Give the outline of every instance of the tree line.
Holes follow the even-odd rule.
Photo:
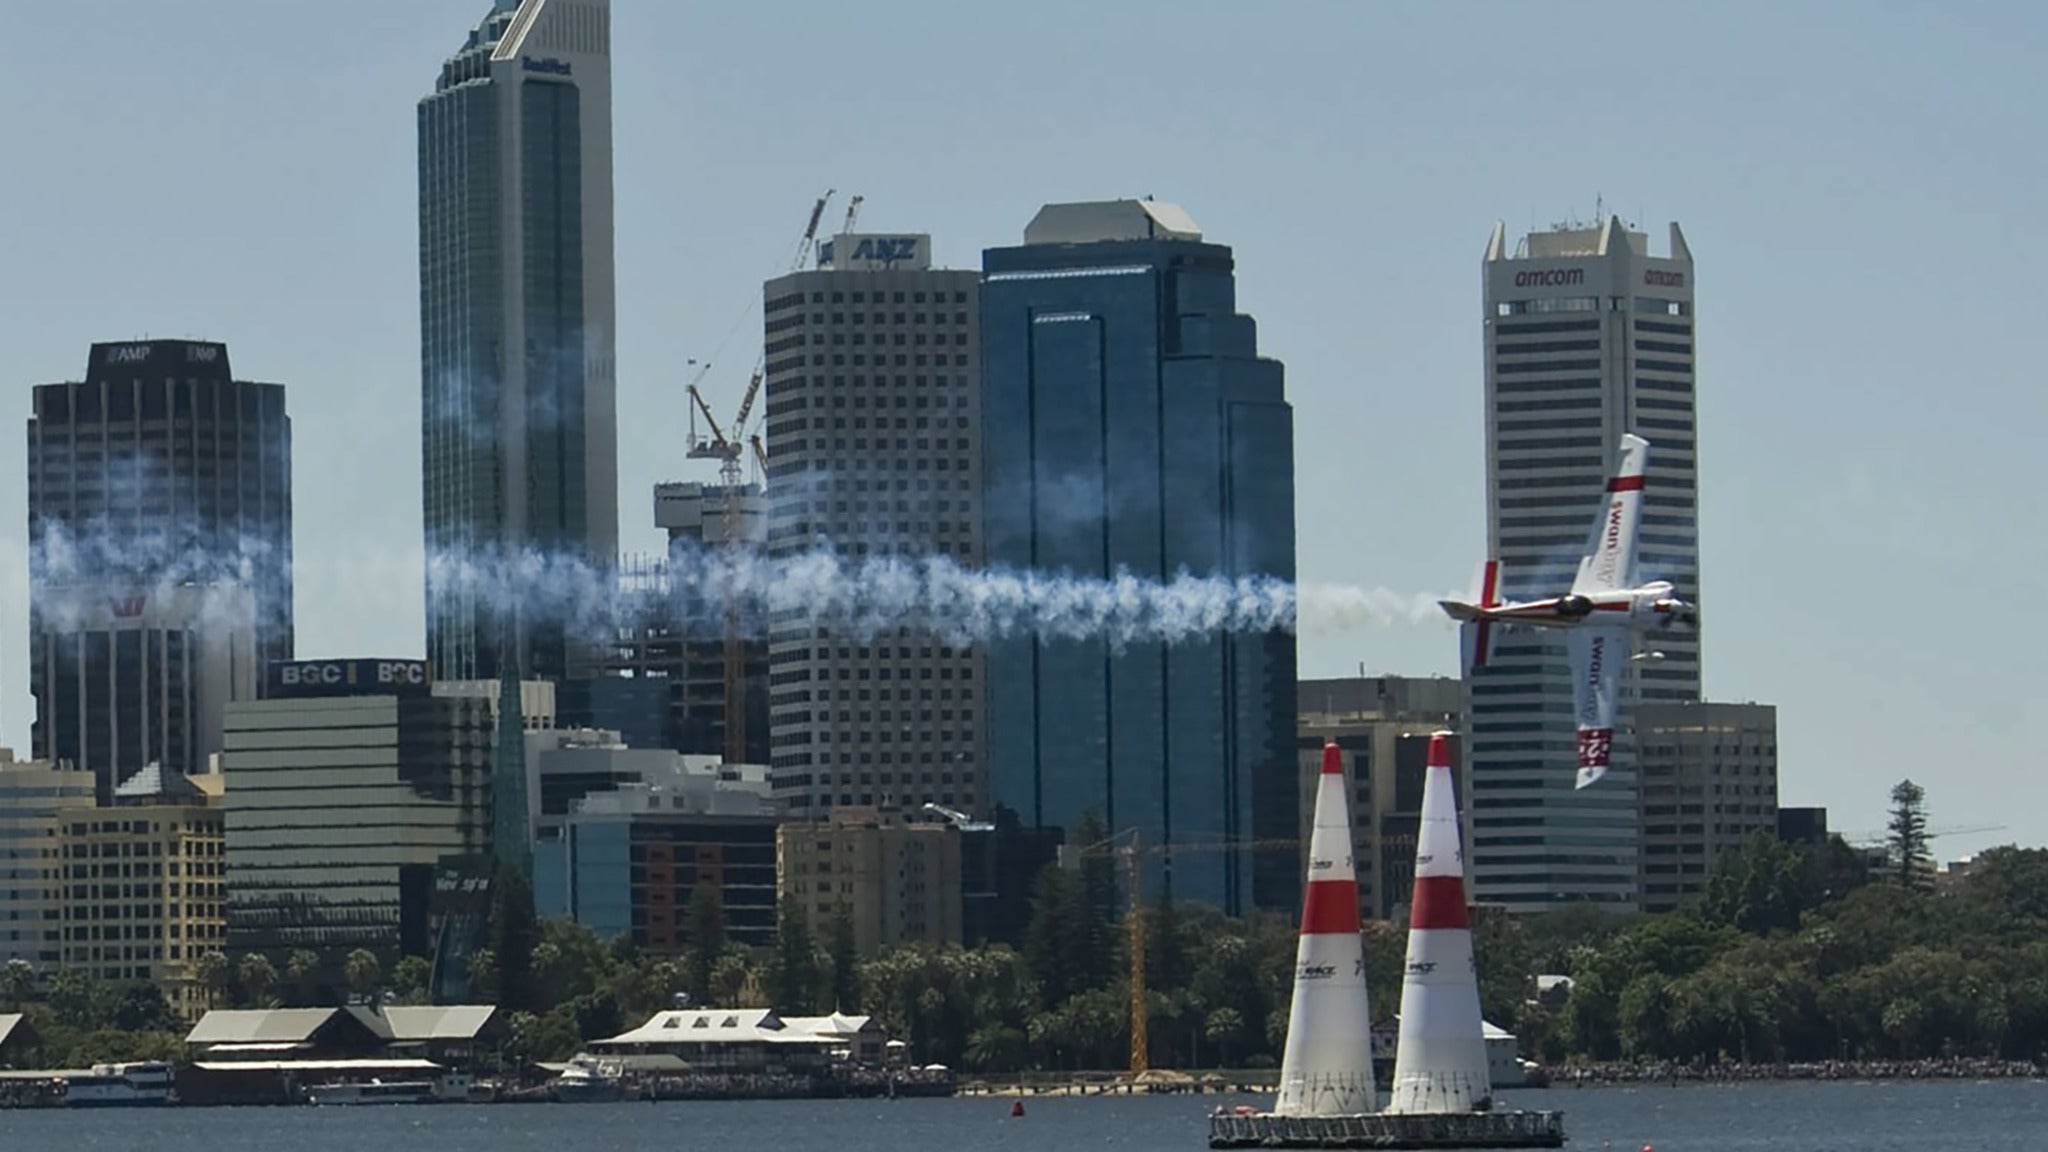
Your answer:
[[[1584,906],[1528,917],[1477,908],[1473,928],[1485,1018],[1520,1035],[1524,1055],[1550,1062],[1629,1059],[1762,1062],[1978,1055],[2037,1060],[2048,1054],[2048,850],[1992,849],[1951,885],[1934,885],[1921,795],[1909,782],[1895,791],[1891,867],[1877,880],[1839,837],[1812,848],[1760,833],[1722,861],[1699,899],[1676,913],[1622,916]],[[685,946],[673,955],[649,954],[567,922],[534,920],[530,898],[515,880],[498,883],[485,947],[472,956],[472,999],[506,1009],[502,1057],[511,1064],[560,1059],[674,1006],[771,1007],[788,1014],[863,1012],[910,1045],[915,1059],[983,1073],[1124,1068],[1129,1058],[1130,931],[1113,861],[1099,858],[1039,875],[1020,945],[899,947],[862,960],[845,919],[813,926],[798,903],[785,901],[773,942],[753,950],[728,940],[714,890],[698,889],[684,918]],[[1283,1049],[1297,935],[1293,916],[1227,917],[1212,907],[1153,897],[1144,907],[1144,969],[1150,1058],[1157,1067],[1273,1067]],[[5,992],[59,1053],[80,1062],[174,1054],[183,1029],[153,987],[110,988],[62,971],[43,983],[10,966]],[[280,970],[263,956],[208,957],[200,974],[217,1005],[251,1007],[332,1003],[336,987],[315,954],[292,953]],[[428,965],[415,956],[386,969],[362,950],[341,959],[342,987],[360,999],[425,1002]],[[1384,1024],[1398,1005],[1407,931],[1376,921],[1363,929],[1373,1016]],[[1538,996],[1537,974],[1568,976],[1569,982]],[[1093,844],[1104,831],[1091,821],[1075,838]]]

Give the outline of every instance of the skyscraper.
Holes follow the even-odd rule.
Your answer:
[[[207,754],[219,750],[221,711],[228,701],[255,695],[263,661],[293,656],[290,430],[283,385],[236,381],[223,344],[177,340],[94,344],[83,382],[38,385],[27,427],[31,556],[31,689],[38,703],[32,742],[38,759],[65,760],[97,774],[101,803],[110,802],[114,786],[153,760],[172,772],[203,771]]]
[[[971,566],[980,555],[977,272],[931,268],[930,236],[843,233],[820,245],[818,266],[769,280],[765,292],[769,554],[783,558],[829,547],[853,563],[869,557],[943,556]],[[821,817],[834,805],[980,805],[982,689],[979,654],[914,628],[857,636],[784,618],[771,622],[769,652],[771,763],[776,798],[793,817]]]
[[[424,526],[427,555],[427,653],[439,678],[496,679],[506,636],[513,637],[521,676],[561,678],[579,655],[556,621],[503,617],[474,581],[447,580],[435,560],[482,560],[531,550],[579,558],[608,571],[616,560],[617,534],[614,301],[608,0],[499,0],[443,69],[418,109]]]
[[[1087,577],[1205,575],[1294,576],[1292,421],[1280,363],[1258,355],[1254,320],[1236,311],[1232,249],[1205,241],[1185,210],[1160,201],[1123,201],[1045,206],[1026,230],[1023,246],[986,251],[982,295],[986,547],[989,564]],[[990,775],[994,797],[1030,826],[1072,828],[1091,810],[1114,832],[1135,828],[1146,845],[1232,842],[1298,836],[1294,637],[1274,633],[1214,635],[1174,645],[1007,637],[988,644]],[[1172,856],[1173,894],[1239,909],[1293,906],[1301,888],[1299,855],[1237,848]]]
[[[1669,255],[1652,256],[1646,236],[1611,217],[1591,227],[1565,226],[1528,234],[1511,254],[1498,224],[1483,259],[1489,555],[1502,560],[1502,596],[1515,600],[1556,594],[1570,586],[1622,434],[1631,430],[1651,442],[1639,551],[1639,578],[1672,580],[1679,596],[1697,602],[1699,587],[1694,409],[1693,270],[1690,252],[1676,222],[1669,229]],[[1637,759],[1631,719],[1634,701],[1681,702],[1700,699],[1700,648],[1697,633],[1659,633],[1653,642],[1665,659],[1631,664],[1624,680],[1612,771],[1595,786],[1576,791],[1572,687],[1561,633],[1531,629],[1498,639],[1489,666],[1470,679],[1472,729],[1469,742],[1475,822],[1472,874],[1476,900],[1529,911],[1582,900],[1621,911],[1636,908],[1639,852]]]

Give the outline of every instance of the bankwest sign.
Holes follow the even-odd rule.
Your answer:
[[[430,694],[431,680],[427,661],[364,658],[344,660],[280,661],[271,663],[267,694],[273,698],[368,695],[418,696]]]

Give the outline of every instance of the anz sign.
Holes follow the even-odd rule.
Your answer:
[[[820,266],[844,269],[888,269],[901,267],[912,270],[929,268],[929,235],[871,235],[843,234],[820,246]]]
[[[918,242],[916,237],[875,237],[860,239],[850,258],[856,261],[875,261],[893,264],[899,261],[914,259],[917,253]]]

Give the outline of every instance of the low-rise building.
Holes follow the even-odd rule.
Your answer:
[[[292,949],[311,949],[333,963],[359,946],[385,958],[429,953],[429,909],[438,863],[445,857],[486,852],[490,843],[489,785],[495,736],[493,700],[481,695],[445,695],[428,682],[424,661],[297,661],[273,667],[270,698],[230,704],[225,725],[227,928],[230,953],[266,952],[277,964]]]
[[[692,810],[713,814],[758,814],[769,797],[768,773],[765,765],[727,764],[717,755],[681,754],[664,747],[631,747],[615,729],[558,728],[525,732],[528,801],[535,842],[559,837],[562,822],[578,802],[593,795],[639,784],[658,786],[671,796],[684,796]]]
[[[1300,842],[1307,843],[1325,742],[1334,740],[1342,752],[1351,802],[1354,852],[1362,916],[1378,919],[1404,919],[1412,893],[1413,871],[1430,734],[1448,728],[1453,730],[1454,790],[1466,846],[1474,842],[1468,771],[1462,747],[1463,685],[1457,679],[1381,676],[1302,681],[1298,686],[1300,786],[1302,790]]]
[[[225,948],[223,778],[218,772],[189,777],[152,765],[116,786],[110,807],[78,808],[63,812],[61,841],[66,875],[61,916],[61,963],[67,969],[105,982],[152,981],[162,990],[168,1003],[186,1019],[196,1019],[205,1008],[207,992],[197,974],[199,957]]]
[[[44,976],[62,964],[62,918],[66,866],[62,846],[63,816],[68,812],[94,807],[97,776],[92,772],[43,762],[15,760],[12,749],[0,748],[0,966],[17,959],[27,962]]]
[[[25,1015],[18,1013],[0,1013],[0,1067],[20,1067],[32,1056],[40,1042],[34,1028]]]
[[[785,899],[794,899],[815,929],[844,918],[850,922],[857,953],[869,957],[882,949],[910,943],[955,944],[962,942],[962,830],[953,823],[912,822],[898,811],[858,806],[832,808],[824,822],[782,824],[777,833],[778,890]]]
[[[469,1063],[481,1048],[503,1040],[504,1017],[492,1006],[391,1007],[352,1005],[343,1007],[210,1011],[190,1030],[185,1041],[193,1062],[179,1069],[178,1091],[184,1103],[258,1105],[296,1102],[307,1084],[369,1080],[428,1079]]]
[[[1644,912],[1669,912],[1702,892],[1720,860],[1757,831],[1778,832],[1776,715],[1773,705],[1696,702],[1638,704],[1635,714],[1641,842],[1639,900]]]
[[[772,939],[776,922],[776,813],[767,799],[766,773],[760,766],[725,766],[698,770],[685,762],[676,774],[654,783],[629,784],[583,797],[563,819],[557,837],[536,843],[534,857],[534,904],[539,915],[572,920],[607,938],[627,937],[642,951],[673,956],[689,945],[688,909],[700,884],[717,895],[727,936],[738,943],[761,946]]]
[[[839,1014],[811,1017],[782,1016],[769,1008],[676,1010],[658,1013],[638,1028],[589,1045],[594,1053],[616,1056],[675,1056],[696,1072],[770,1073],[810,1071],[831,1063],[876,1064],[883,1058],[885,1036],[872,1017]]]
[[[502,1036],[504,1018],[493,1005],[414,1006],[358,1004],[336,1007],[276,1009],[217,1009],[205,1013],[187,1034],[186,1043],[197,1059],[213,1062],[236,1060],[326,1060],[385,1057],[423,1059],[442,1064],[462,1064],[473,1058],[478,1047]]]

